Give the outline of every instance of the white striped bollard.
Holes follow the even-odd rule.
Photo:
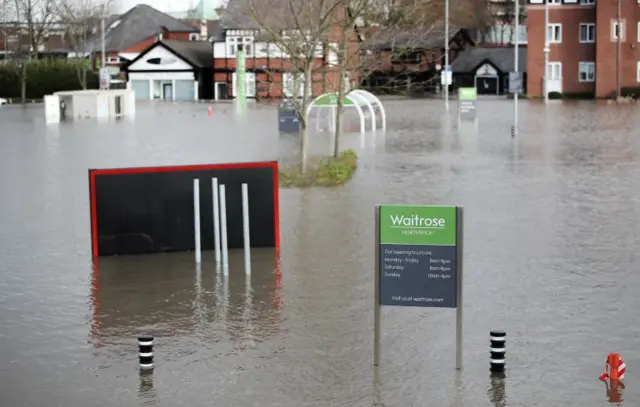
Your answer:
[[[153,352],[153,336],[138,336],[139,356],[139,365],[141,369],[148,369],[153,368],[153,361],[154,357]]]
[[[502,331],[490,331],[490,373],[502,373],[505,371],[506,357],[506,332]]]

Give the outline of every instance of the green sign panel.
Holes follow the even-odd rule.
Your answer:
[[[452,206],[380,206],[380,244],[440,245],[456,245],[456,207]]]
[[[459,96],[459,100],[470,101],[476,101],[477,99],[477,92],[476,88],[459,88],[458,90]]]
[[[313,106],[337,106],[338,102],[338,97],[337,93],[327,93],[318,98],[313,104]],[[343,103],[344,106],[351,106],[355,103],[347,96],[345,96]]]
[[[378,228],[379,232],[378,240],[379,304],[386,305],[457,308],[457,291],[458,269],[457,264],[458,208],[454,206],[418,206],[380,205],[379,210]]]

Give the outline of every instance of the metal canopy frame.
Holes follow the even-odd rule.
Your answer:
[[[345,95],[345,98],[352,102],[359,115],[360,121],[360,133],[366,133],[366,127],[365,116],[363,111],[363,107],[367,108],[371,117],[371,127],[372,131],[376,131],[377,127],[376,118],[376,107],[380,110],[381,116],[381,129],[386,131],[386,113],[380,100],[373,93],[360,89],[353,89]],[[312,101],[307,109],[306,115],[308,122],[312,108],[316,108],[317,112],[314,118],[318,119],[322,109],[326,107],[333,108],[332,114],[334,118],[336,113],[335,105],[314,106],[315,102],[328,94],[339,95],[335,92],[328,92],[317,97]],[[319,121],[317,120],[317,126],[319,126]],[[335,124],[335,120],[333,120],[333,127]]]

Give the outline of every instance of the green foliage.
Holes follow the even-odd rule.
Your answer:
[[[79,77],[79,69],[85,69],[86,62],[82,60],[48,60],[35,60],[26,62],[27,70],[26,99],[40,99],[55,92],[81,89]],[[0,97],[14,99],[19,99],[21,95],[21,77],[22,69],[17,61],[9,61],[0,65]],[[88,71],[87,76],[87,89],[97,89],[99,84],[98,74]]]
[[[640,99],[640,86],[634,86],[630,87],[622,87],[621,90],[621,97],[626,98],[636,99]]]
[[[518,95],[518,97],[520,100],[527,99],[531,99],[532,97],[528,95],[522,93]],[[514,94],[509,93],[508,95],[507,93],[507,99],[514,99]]]
[[[281,168],[279,172],[280,187],[292,187],[296,188],[317,186],[326,187],[343,185],[352,178],[357,168],[357,154],[352,150],[346,150],[337,157],[324,158],[310,167],[307,171],[303,173],[299,166],[295,166],[287,168]]]
[[[564,92],[563,95],[564,99],[582,100],[593,99],[595,98],[594,92]]]
[[[553,91],[554,92],[549,92],[549,94],[548,95],[550,100],[559,100],[564,98],[564,96],[561,92],[557,92]]]

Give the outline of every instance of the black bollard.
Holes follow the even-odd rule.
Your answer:
[[[141,369],[149,369],[153,368],[153,361],[154,357],[153,352],[153,336],[138,336],[139,356],[139,364]]]
[[[502,331],[490,331],[490,373],[502,373],[505,371],[506,357],[506,332]]]

